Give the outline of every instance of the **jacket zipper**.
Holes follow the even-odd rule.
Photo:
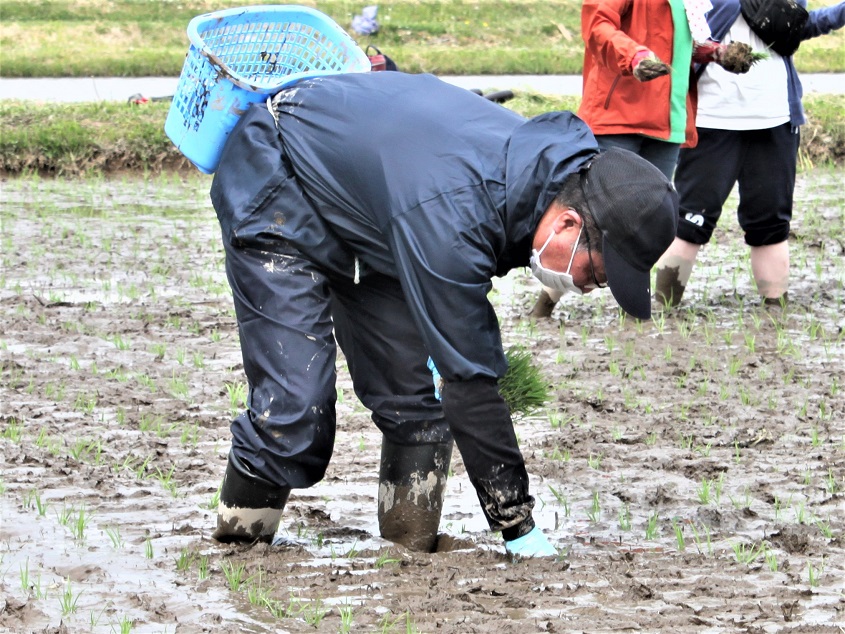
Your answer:
[[[604,105],[604,109],[608,110],[610,100],[613,93],[618,83],[622,76],[621,75],[617,75],[614,80],[609,91],[606,99]]]

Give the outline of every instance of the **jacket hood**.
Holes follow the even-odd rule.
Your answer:
[[[528,264],[533,236],[540,219],[560,189],[567,175],[578,171],[599,151],[595,138],[585,123],[571,112],[560,111],[542,114],[527,121],[515,129],[508,143],[505,174],[506,194],[506,229],[512,248],[508,249],[514,256],[510,266],[524,266]]]

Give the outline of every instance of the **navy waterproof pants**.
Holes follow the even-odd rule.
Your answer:
[[[386,437],[398,444],[409,445],[447,442],[451,438],[438,400],[434,397],[432,377],[426,365],[428,355],[404,301],[398,280],[369,272],[356,284],[350,279],[332,277],[282,240],[269,252],[265,241],[260,248],[233,245],[224,237],[227,274],[233,293],[245,371],[250,386],[247,410],[232,422],[232,451],[258,475],[281,486],[302,489],[322,480],[331,456],[335,437],[336,369],[336,341],[340,344],[351,374],[356,395],[373,414],[373,420]]]

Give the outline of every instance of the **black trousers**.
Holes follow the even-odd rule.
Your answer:
[[[234,299],[245,371],[250,387],[247,410],[232,422],[233,452],[261,476],[284,487],[305,488],[321,480],[332,454],[335,433],[336,373],[336,340],[345,354],[357,397],[373,414],[374,423],[394,443],[409,445],[447,442],[451,438],[440,404],[434,396],[432,377],[426,365],[428,356],[407,309],[398,281],[379,274],[366,274],[357,285],[350,280],[330,279],[320,268],[282,241],[274,251],[233,246],[225,240],[227,273]]]
[[[738,184],[739,202],[737,213],[739,223],[745,234],[745,241],[750,246],[763,246],[782,242],[788,238],[792,213],[799,135],[792,132],[790,123],[775,128],[739,131],[698,128],[699,141],[697,147],[681,149],[674,182],[680,197],[680,216],[677,236],[693,244],[706,244],[711,238],[719,219],[724,204],[735,184]]]

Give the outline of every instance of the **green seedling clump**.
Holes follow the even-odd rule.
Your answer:
[[[508,363],[508,369],[506,375],[499,381],[499,390],[513,415],[527,415],[542,407],[548,399],[549,387],[538,366],[533,363],[531,352],[519,347],[514,347],[505,352]]]

